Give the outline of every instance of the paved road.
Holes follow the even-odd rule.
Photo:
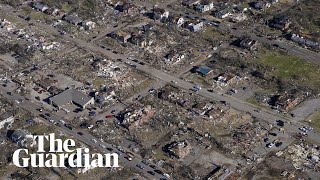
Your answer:
[[[94,42],[99,39],[106,36],[108,34],[112,32],[120,29],[126,26],[127,24],[128,23],[124,23],[120,24],[116,26],[108,28],[102,32],[97,35],[97,36],[90,40],[90,42]]]
[[[306,49],[294,44],[295,43],[290,43],[284,40],[269,40],[268,38],[264,37],[260,37],[256,35],[252,32],[253,33],[250,33],[250,29],[246,28],[247,29],[239,29],[241,28],[234,29],[226,24],[225,23],[221,23],[221,24],[214,26],[215,27],[220,30],[228,32],[237,37],[240,37],[250,35],[251,38],[265,44],[273,45],[275,44],[280,48],[286,51],[291,54],[295,55],[303,59],[308,60],[314,63],[320,64],[320,54],[310,50]],[[168,9],[171,13],[180,14],[184,16],[184,18],[198,19],[204,21],[205,24],[211,23],[216,24],[211,20],[207,19],[207,18],[195,15],[181,11],[177,11],[162,4],[161,7],[164,8]],[[139,4],[148,8],[153,8],[153,4],[145,2],[140,2]]]
[[[217,92],[209,92],[203,89],[196,92],[201,96],[217,101],[226,101],[232,107],[241,111],[247,112],[258,118],[266,121],[273,125],[276,119],[282,119],[291,122],[286,125],[286,132],[289,133],[295,134],[299,132],[298,127],[304,126],[304,124],[297,122],[293,121],[289,118],[275,112],[268,110],[262,110],[259,112],[254,111],[259,108],[242,100],[234,98],[231,96],[224,95]],[[98,53],[100,53],[113,59],[119,59],[122,61],[130,62],[128,63],[135,65],[136,69],[142,71],[151,76],[161,80],[168,83],[177,82],[174,85],[183,89],[188,90],[193,89],[194,84],[187,82],[169,74],[160,71],[154,68],[147,65],[141,65],[132,61],[125,55],[116,54],[112,52],[99,47],[91,43],[89,43],[79,39],[73,39],[68,35],[64,35],[63,39],[64,38],[73,42],[79,47]],[[310,51],[289,45],[285,43],[272,41],[252,35],[254,39],[255,38],[262,42],[270,44],[279,43],[279,47],[287,48],[288,52],[299,54],[305,58],[310,58],[314,60],[320,59],[318,54],[310,53]],[[59,34],[56,29],[54,29],[50,26],[43,24],[35,23],[46,30],[47,32],[52,33],[57,35]],[[314,141],[320,143],[320,135],[316,132],[309,132],[309,138]],[[241,32],[233,31],[231,30],[232,33],[236,33],[238,36],[241,35]],[[99,148],[98,146],[94,144],[94,147]]]
[[[146,65],[141,65],[129,59],[128,55],[116,54],[111,51],[102,48],[92,43],[87,42],[80,39],[76,39],[71,37],[67,34],[61,37],[74,43],[79,47],[93,52],[100,53],[112,59],[120,60],[123,62],[127,62],[136,66],[136,70],[137,69],[155,78],[163,81],[168,83],[177,82],[175,85],[183,89],[188,90],[193,88],[194,84],[187,82],[167,73],[161,71],[145,64]],[[283,119],[289,121],[293,120],[273,111],[267,110],[263,110],[259,113],[254,110],[258,109],[260,108],[246,102],[227,95],[223,95],[218,92],[214,92],[212,93],[205,90],[199,90],[198,94],[207,98],[217,101],[225,101],[230,104],[234,108],[246,112],[250,113],[258,118],[266,121],[273,124],[276,119]],[[37,24],[48,32],[59,35],[58,31],[52,28],[51,26],[34,22]],[[312,135],[308,137],[315,140],[320,143],[320,136],[312,136]],[[302,123],[296,125],[302,126]],[[297,121],[293,123],[298,123]]]
[[[25,100],[25,97],[21,96],[17,94],[13,93],[11,88],[8,87],[15,86],[13,82],[9,82],[6,88],[0,85],[0,92],[4,97],[13,102],[18,106],[36,116],[38,116],[41,114],[49,113],[50,115],[45,119],[40,117],[46,124],[52,125],[48,120],[53,120],[58,123],[54,127],[69,135],[86,144],[91,147],[104,153],[119,153],[119,165],[124,166],[128,166],[134,168],[139,171],[141,171],[144,176],[149,179],[155,179],[165,178],[164,176],[156,173],[153,175],[149,174],[148,171],[154,171],[154,169],[149,166],[142,163],[142,160],[135,156],[132,161],[126,160],[126,154],[122,152],[111,144],[103,142],[100,140],[94,141],[95,137],[85,131],[74,129],[71,130],[63,125],[59,120],[63,120],[66,122],[63,117],[59,116],[53,112],[51,112],[44,110],[40,113],[37,109],[41,108],[41,105],[36,103],[29,100]],[[136,165],[139,164],[144,169],[141,169]],[[84,134],[82,135],[78,134],[79,130]],[[154,163],[148,162],[148,164],[151,164],[157,167]],[[106,148],[112,148],[112,151],[110,151]],[[6,92],[11,92],[11,95],[10,95]],[[162,170],[159,167],[158,169]]]
[[[38,62],[37,66],[40,70],[41,68],[42,67],[48,64],[53,61],[56,61],[56,59],[47,58],[46,60],[42,61],[39,63]],[[10,76],[14,76],[18,75],[22,72],[25,71],[29,71],[33,69],[34,67],[34,65],[32,65],[28,67],[13,73],[7,75]],[[63,56],[71,52],[76,50],[79,47],[73,47],[71,48],[61,52],[56,58]]]

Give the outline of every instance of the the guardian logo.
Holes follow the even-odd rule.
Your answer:
[[[75,146],[75,141],[71,139],[66,139],[64,142],[60,139],[55,139],[55,135],[53,133],[48,135],[41,135],[33,136],[33,138],[37,143],[37,153],[29,154],[29,149],[20,149],[16,150],[13,154],[13,162],[15,166],[22,167],[26,167],[30,166],[35,167],[74,167],[78,168],[89,167],[119,167],[118,162],[118,154],[115,153],[101,154],[94,153],[90,155],[88,148],[78,148],[71,150],[70,148]],[[44,149],[44,145],[45,141],[48,141],[50,146],[48,153]]]

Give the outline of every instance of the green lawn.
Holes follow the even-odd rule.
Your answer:
[[[320,110],[318,111],[317,111],[311,115],[311,116],[306,119],[307,121],[311,120],[310,125],[317,129],[318,130],[320,130]]]
[[[62,10],[66,12],[68,12],[72,11],[73,7],[70,5],[68,4],[70,3],[65,2],[67,3],[62,4]]]
[[[311,63],[294,56],[286,55],[275,52],[270,52],[261,56],[261,60],[260,62],[264,65],[266,65],[274,68],[274,69],[271,73],[271,75],[286,79],[292,81],[296,84],[305,86],[314,89],[320,89],[320,69],[319,65]]]
[[[219,32],[212,27],[208,27],[205,31],[201,32],[201,34],[202,38],[208,41],[211,41],[222,40],[226,38]]]

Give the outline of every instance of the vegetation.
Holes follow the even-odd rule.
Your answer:
[[[310,125],[317,129],[318,130],[320,130],[320,110],[315,112],[310,116],[310,117],[305,120],[310,121]]]
[[[296,29],[296,31],[300,31],[307,34],[311,34],[316,37],[320,38],[320,16],[318,6],[319,8],[319,1],[317,0],[307,0],[302,2],[297,6],[288,10],[288,11],[284,13],[289,16],[289,17],[293,19],[293,24]]]
[[[271,67],[272,70],[269,75],[279,78],[298,86],[304,86],[311,89],[315,90],[320,89],[319,65],[313,64],[296,57],[290,55],[282,54],[275,52],[269,52],[261,56],[261,60],[260,63],[267,66]]]

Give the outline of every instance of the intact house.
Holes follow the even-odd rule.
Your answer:
[[[74,15],[65,15],[62,19],[69,23],[76,25],[80,25],[78,24],[82,23],[83,20],[79,17],[78,16],[73,14]]]
[[[168,18],[169,16],[169,11],[166,10],[161,8],[154,8],[152,14],[152,18],[153,20],[162,21]]]
[[[212,2],[208,0],[204,0],[202,1],[195,6],[196,11],[201,12],[206,12],[213,9],[214,7],[214,6],[213,2]]]
[[[72,103],[78,106],[83,109],[84,109],[89,105],[95,104],[94,103],[94,99],[93,97],[89,97],[85,94],[75,89],[68,89],[48,99],[50,104],[58,109],[60,109],[64,106],[70,103]]]
[[[291,21],[288,16],[279,16],[281,17],[276,17],[272,19],[269,23],[269,26],[283,31],[288,29],[291,24]]]
[[[111,37],[118,40],[123,43],[127,43],[130,38],[132,37],[131,33],[123,31],[116,31],[118,32],[113,32],[108,34],[107,36]]]
[[[214,11],[214,15],[215,17],[223,19],[231,15],[232,11],[232,8],[226,7],[228,8],[222,8],[222,9],[215,12]]]
[[[202,29],[204,25],[204,23],[202,21],[192,20],[190,21],[185,22],[184,27],[189,29],[190,31],[195,32],[196,32]]]
[[[37,10],[43,12],[47,10],[48,9],[50,8],[42,2],[35,2],[31,4],[32,7]]]
[[[206,76],[214,71],[210,68],[205,66],[198,66],[200,67],[195,67],[190,71],[192,72],[200,74],[202,76]]]
[[[14,130],[10,137],[11,141],[17,144],[18,146],[26,148],[32,147],[36,144],[35,140],[34,140],[32,135],[30,134],[25,130],[21,129],[16,129],[18,130]]]

